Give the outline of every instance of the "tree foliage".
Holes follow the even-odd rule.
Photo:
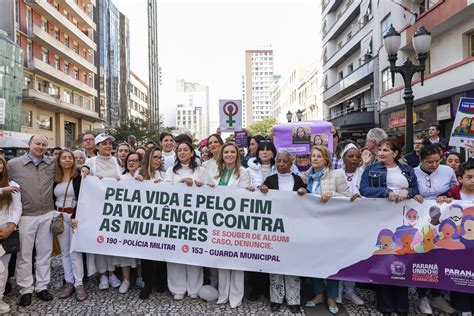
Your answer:
[[[276,119],[274,118],[268,118],[261,121],[256,122],[247,127],[247,130],[250,136],[259,135],[261,135],[265,137],[273,137],[272,126],[278,123]]]
[[[159,145],[159,135],[158,131],[153,130],[149,129],[146,123],[131,121],[126,124],[121,125],[113,128],[110,132],[115,138],[116,143],[126,142],[128,135],[134,135],[137,139],[137,143],[141,145],[146,143],[148,141],[152,141]],[[165,127],[164,120],[164,115],[160,113],[160,120],[159,124],[160,128],[160,132],[166,131],[168,127]]]

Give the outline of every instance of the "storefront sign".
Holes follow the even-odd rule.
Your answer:
[[[406,116],[405,114],[394,117],[391,117],[389,120],[389,127],[392,128],[404,126],[406,125]],[[417,116],[416,113],[413,113],[413,124],[415,124],[417,120]]]
[[[445,104],[437,106],[437,119],[438,121],[442,120],[446,120],[451,118],[451,106],[448,102],[448,104]]]

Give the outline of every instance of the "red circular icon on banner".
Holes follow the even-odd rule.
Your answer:
[[[103,243],[105,238],[103,237],[105,236],[99,235],[97,238],[97,242],[99,243]]]
[[[189,250],[189,246],[187,245],[183,245],[181,248],[182,252],[187,253]]]

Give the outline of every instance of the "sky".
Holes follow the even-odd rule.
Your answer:
[[[218,99],[242,99],[242,78],[244,72],[245,50],[271,46],[274,51],[274,73],[284,76],[297,61],[303,59],[316,61],[320,56],[321,45],[316,41],[321,18],[318,13],[320,0],[158,0],[159,63],[162,68],[162,77],[163,83],[160,87],[160,113],[164,113],[167,125],[174,126],[175,98],[176,78],[209,86],[210,114],[218,110]],[[146,0],[113,0],[114,4],[129,18],[130,27],[131,69],[148,83],[147,22]],[[211,126],[216,118],[211,116]]]

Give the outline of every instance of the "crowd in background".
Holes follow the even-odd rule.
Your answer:
[[[288,151],[277,150],[271,139],[257,135],[249,137],[248,148],[239,148],[234,141],[224,142],[219,132],[195,145],[191,135],[183,134],[176,136],[165,132],[160,134],[160,143],[148,142],[138,145],[135,136],[129,135],[127,142],[116,144],[113,135],[103,134],[84,134],[82,148],[74,151],[57,147],[49,149],[47,138],[35,134],[29,141],[29,152],[7,162],[0,154],[0,239],[5,239],[18,227],[21,247],[16,257],[16,264],[10,261],[10,254],[2,254],[0,262],[0,312],[9,312],[9,306],[1,299],[14,272],[21,296],[18,305],[26,306],[31,304],[32,294],[45,301],[54,300],[48,289],[53,240],[51,221],[60,215],[64,220],[64,231],[54,236],[59,243],[64,275],[64,285],[58,295],[59,300],[74,295],[79,302],[88,298],[83,283],[87,276],[99,275],[98,289],[118,288],[118,293],[126,293],[132,285],[132,272],[137,274],[135,284],[141,288],[140,299],[148,299],[154,289],[159,292],[169,291],[176,301],[187,296],[197,299],[199,290],[206,282],[218,290],[217,304],[229,304],[233,309],[241,304],[245,294],[250,300],[257,300],[262,296],[269,296],[271,312],[278,311],[285,300],[291,312],[300,313],[301,277],[223,269],[202,268],[197,266],[113,256],[85,254],[70,251],[72,236],[80,224],[76,219],[76,206],[83,176],[148,181],[156,183],[183,183],[189,186],[218,186],[235,187],[266,193],[270,190],[296,191],[298,195],[317,194],[323,204],[338,195],[355,199],[365,197],[385,198],[394,203],[413,198],[421,204],[426,199],[436,199],[440,203],[450,203],[452,199],[474,201],[474,162],[464,160],[462,155],[447,146],[447,140],[440,138],[438,126],[431,126],[428,137],[419,136],[415,141],[415,150],[402,156],[402,148],[379,127],[369,130],[364,148],[350,140],[341,140],[336,130],[332,129],[334,153],[322,145],[313,146],[309,154],[292,156]],[[337,314],[344,298],[358,305],[365,303],[356,293],[356,283],[350,282],[315,278],[311,280],[314,297],[303,304],[309,308],[326,303],[331,314]],[[440,290],[418,289],[420,312],[433,314],[432,306],[448,313],[460,312],[469,316],[474,308],[474,295],[452,292],[448,295]],[[408,287],[376,285],[377,309],[384,314],[408,315]],[[465,248],[474,248],[474,241],[467,237],[461,240]]]

